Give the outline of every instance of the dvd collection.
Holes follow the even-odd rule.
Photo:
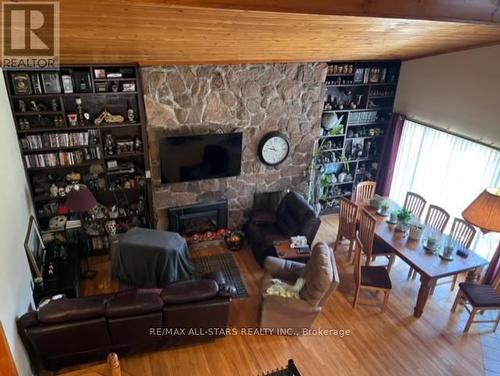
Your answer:
[[[20,140],[23,150],[33,150],[45,148],[56,148],[80,146],[89,146],[98,142],[98,131],[94,129],[85,132],[65,133],[48,133],[36,135],[32,135],[21,138]]]

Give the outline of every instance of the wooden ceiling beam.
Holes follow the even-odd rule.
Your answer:
[[[375,17],[409,19],[496,24],[500,24],[500,2],[491,0],[355,0],[229,0],[132,0],[138,3],[158,3],[169,5],[208,8],[261,11],[271,12],[326,15],[339,15]]]

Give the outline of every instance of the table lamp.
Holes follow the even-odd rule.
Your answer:
[[[80,214],[80,218],[83,227],[83,222],[81,216],[83,213],[87,213],[91,210],[96,206],[97,206],[97,202],[93,194],[85,185],[81,184],[76,184],[68,193],[66,202],[66,206],[73,212]],[[94,278],[97,272],[90,269],[88,258],[87,254],[87,269],[83,274],[82,272],[84,278],[90,279]]]
[[[483,233],[494,232],[500,232],[500,188],[486,188],[462,213],[463,218],[470,223],[480,228]],[[500,242],[483,279],[483,283],[488,284],[492,283],[495,277],[500,271]]]

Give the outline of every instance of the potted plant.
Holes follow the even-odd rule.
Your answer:
[[[387,214],[388,210],[389,210],[390,206],[388,201],[384,200],[380,205],[380,214],[384,215]]]
[[[424,231],[425,227],[423,224],[419,223],[414,223],[410,225],[409,236],[410,239],[415,240],[420,240]]]
[[[409,226],[410,221],[412,217],[412,213],[408,210],[403,208],[397,212],[397,222],[396,229],[400,231],[407,231]]]

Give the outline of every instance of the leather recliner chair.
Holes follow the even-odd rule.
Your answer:
[[[335,291],[340,282],[334,254],[331,248],[326,243],[317,243],[312,249],[310,259],[306,265],[297,262],[271,257],[266,258],[264,266],[265,273],[261,282],[261,297],[260,328],[273,329],[272,334],[278,334],[280,329],[285,329],[287,334],[303,335],[303,330],[310,328],[312,324],[330,297]],[[299,277],[304,279],[305,283],[299,293],[299,299],[268,294],[267,289],[274,284],[272,280],[276,278],[293,285]]]
[[[268,256],[277,256],[273,246],[273,242],[277,241],[290,239],[291,236],[303,235],[307,238],[308,244],[312,244],[321,223],[321,221],[314,210],[301,195],[295,192],[288,192],[281,201],[275,212],[267,211],[256,211],[252,212],[246,224],[244,230],[250,244],[253,253],[258,263],[263,266],[264,259]]]
[[[77,298],[54,300],[35,311],[28,312],[18,319],[18,331],[35,369],[55,369],[71,365],[105,358],[110,351],[122,355],[154,350],[160,348],[211,340],[224,335],[223,329],[227,328],[230,301],[234,288],[224,283],[223,277],[219,274],[197,280],[191,280],[174,283],[162,289],[134,289],[122,291],[117,293]]]

